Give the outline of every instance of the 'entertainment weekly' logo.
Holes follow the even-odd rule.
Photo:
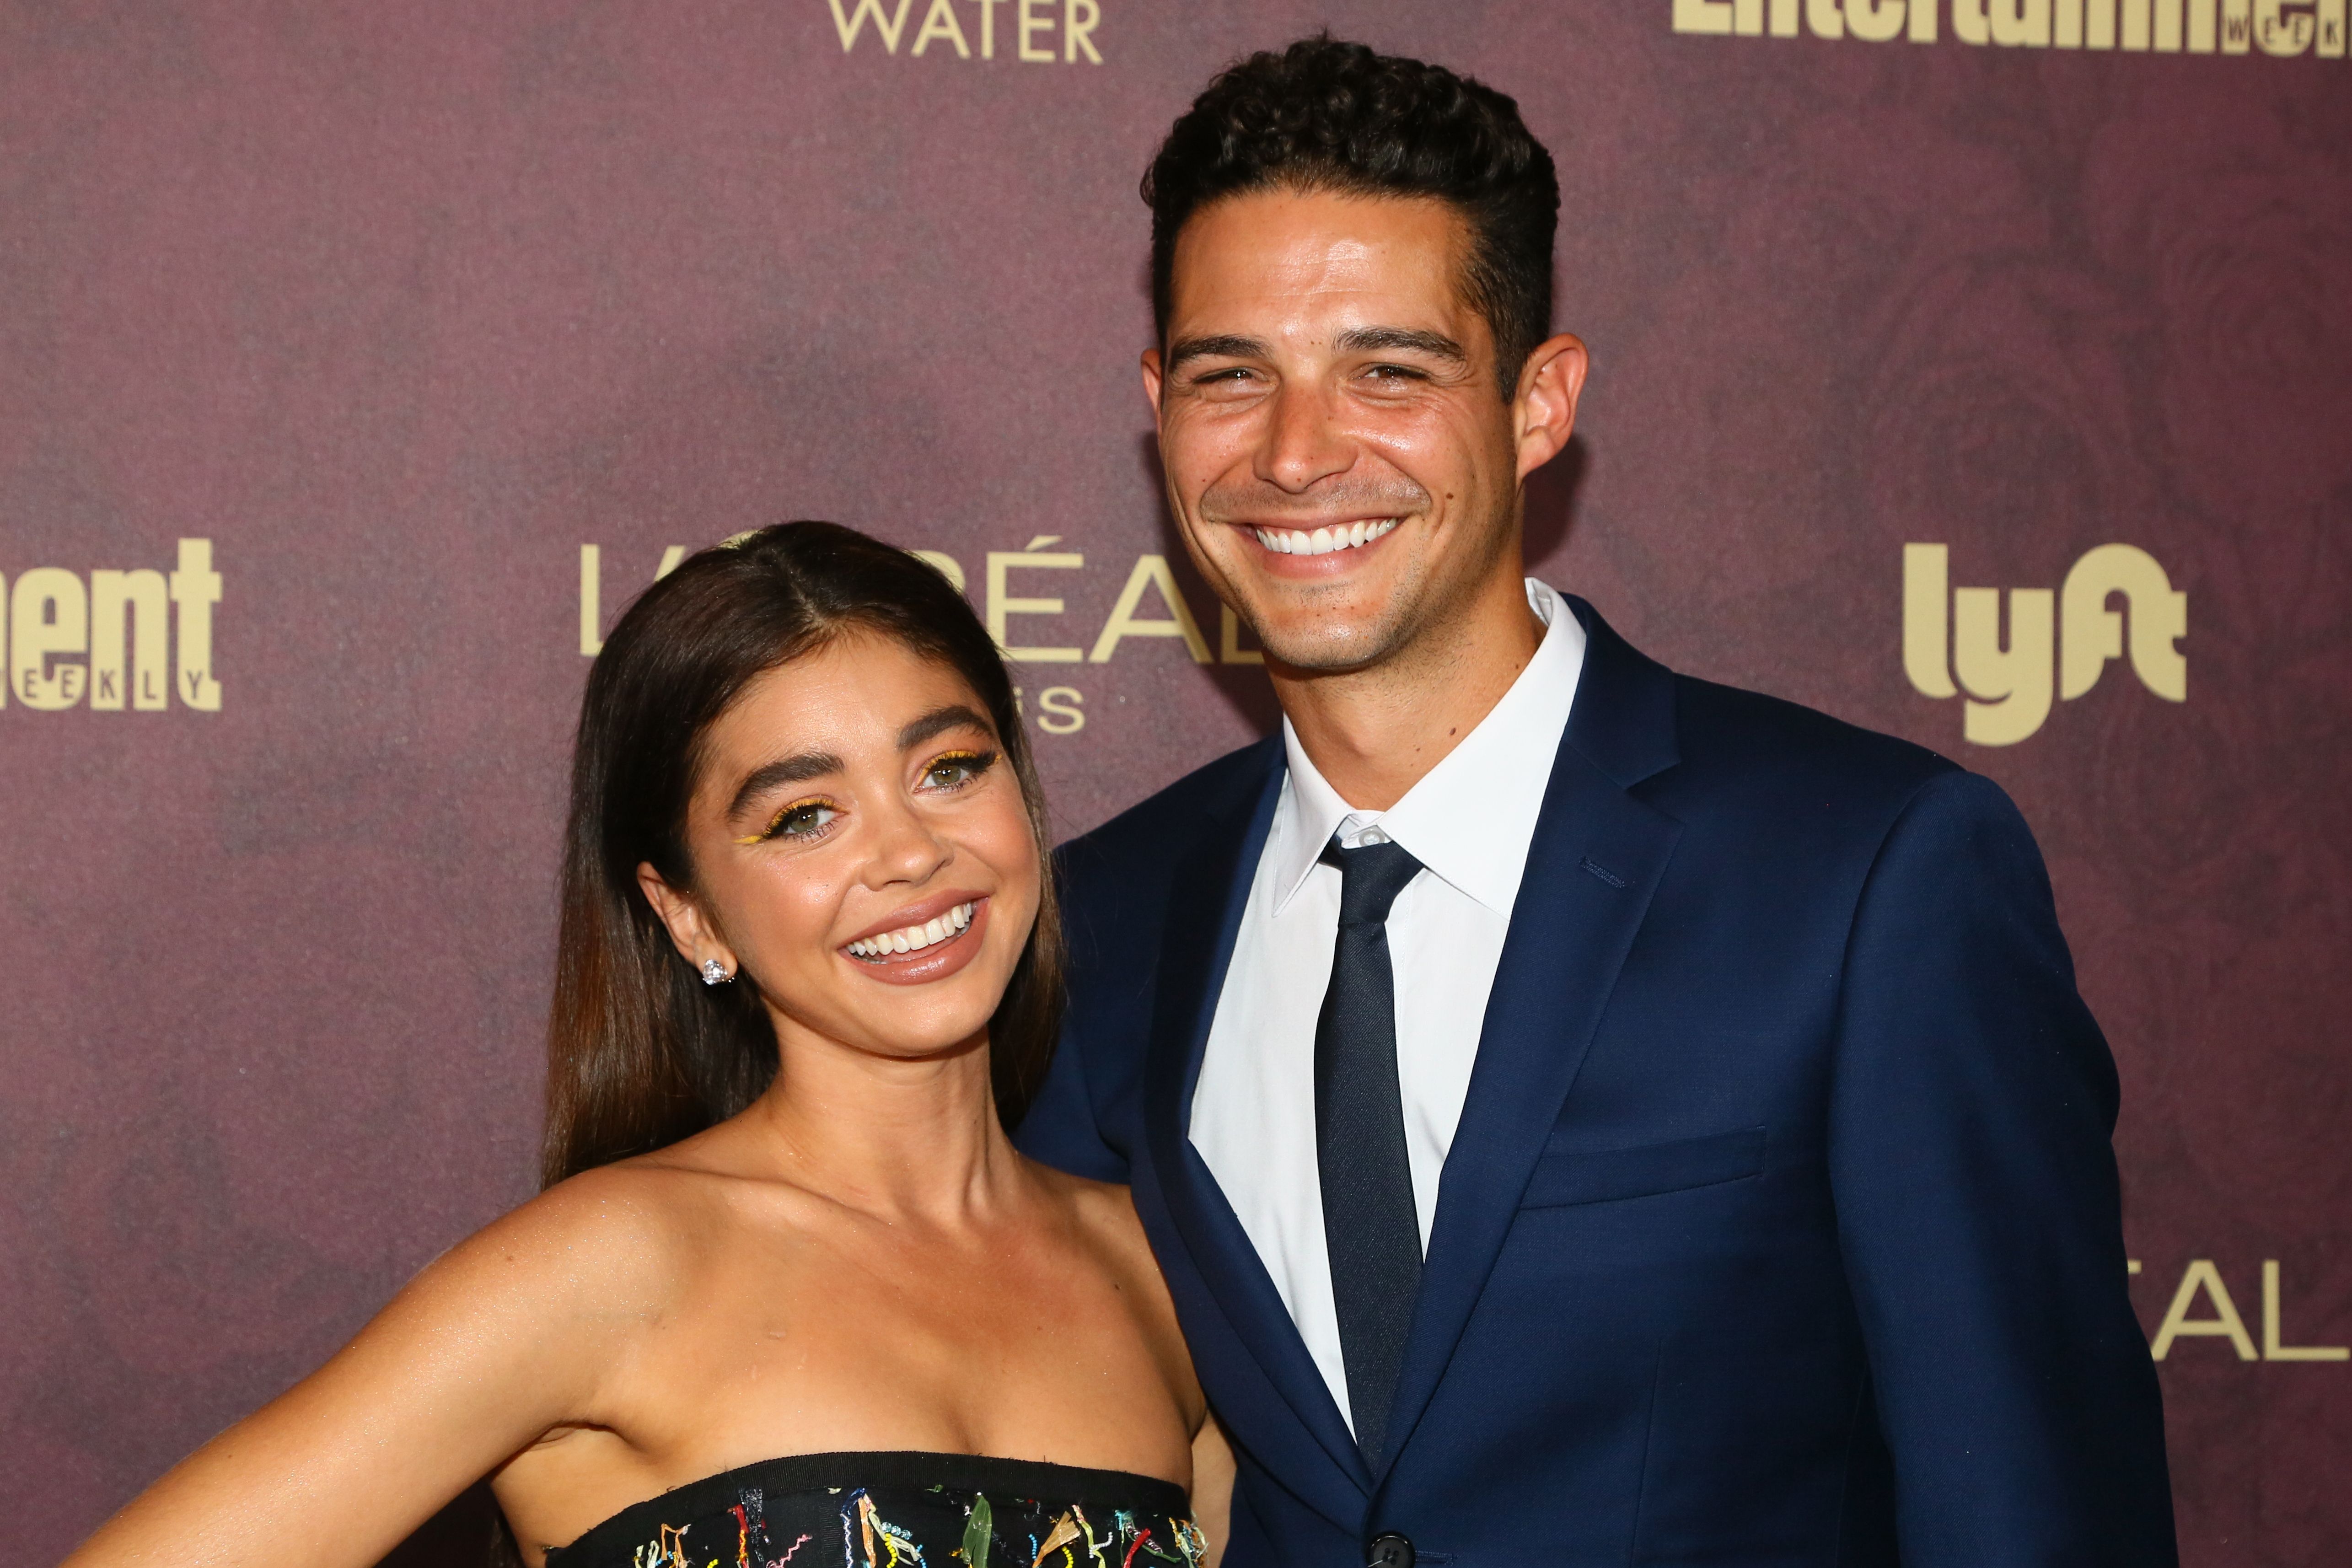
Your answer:
[[[963,60],[999,58],[1000,38],[1005,58],[1023,63],[1104,63],[1094,37],[1102,20],[1099,0],[927,0],[907,53],[920,58],[934,47]],[[864,37],[877,41],[886,54],[898,55],[915,0],[826,0],[844,53],[853,52]]]
[[[2054,681],[2057,697],[2069,700],[2090,691],[2109,661],[2126,657],[2147,690],[2176,703],[2187,697],[2187,662],[2175,645],[2187,634],[2187,594],[2173,589],[2164,570],[2146,551],[2114,542],[2088,551],[2068,573],[2061,589],[2009,589],[2007,637],[2002,637],[2001,589],[1950,586],[1947,544],[1907,543],[1904,554],[1904,662],[1909,679],[1923,695],[1944,700],[1966,692],[1963,734],[1970,743],[1995,747],[2021,742],[2039,731],[2051,710]],[[2110,605],[2119,595],[2127,607],[2127,614]]]
[[[2347,57],[2347,0],[1672,0],[1672,28],[1675,33],[1749,37],[1848,38],[1869,42],[1937,43],[1945,35],[1968,46],[2242,55]]]
[[[213,668],[213,606],[222,599],[222,577],[213,569],[211,540],[179,539],[175,569],[93,570],[87,576],[58,567],[37,567],[19,572],[11,586],[0,574],[0,640],[6,649],[7,677],[0,699],[36,711],[63,710],[83,703],[99,711],[163,711],[173,704],[199,711],[219,711],[223,692]],[[174,630],[170,668],[166,664],[167,636]]]

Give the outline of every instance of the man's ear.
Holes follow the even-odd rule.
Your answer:
[[[642,862],[635,872],[640,889],[666,926],[678,952],[698,970],[705,960],[717,959],[730,973],[740,967],[732,952],[707,921],[698,904],[688,895],[671,887],[649,862]]]
[[[1580,340],[1571,334],[1557,334],[1532,351],[1522,371],[1513,409],[1517,451],[1517,477],[1522,479],[1564,450],[1572,433],[1578,403],[1589,367],[1589,353]]]
[[[1159,414],[1163,376],[1160,350],[1156,346],[1145,350],[1141,355],[1140,365],[1145,391],[1156,421]]]

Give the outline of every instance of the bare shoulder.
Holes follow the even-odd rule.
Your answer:
[[[1055,1198],[1066,1207],[1085,1242],[1118,1262],[1154,1267],[1148,1240],[1128,1187],[1075,1175],[1033,1162],[1030,1168]]]
[[[544,1319],[575,1316],[585,1310],[602,1320],[659,1312],[686,1288],[702,1239],[713,1227],[708,1183],[658,1165],[629,1163],[587,1172],[538,1195],[455,1247],[419,1275],[411,1292],[471,1298],[481,1307]]]
[[[1192,1430],[1198,1430],[1206,1410],[1181,1333],[1171,1294],[1128,1186],[1094,1181],[1037,1165],[1036,1173],[1070,1218],[1078,1246],[1096,1260],[1103,1277],[1125,1300],[1132,1327],[1139,1331]]]

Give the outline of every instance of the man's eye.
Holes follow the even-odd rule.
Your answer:
[[[965,752],[946,754],[934,760],[925,770],[924,780],[927,786],[940,790],[952,790],[975,780],[988,770],[997,759],[994,752]]]
[[[1410,367],[1382,364],[1370,367],[1367,374],[1374,379],[1395,382],[1416,381],[1423,379],[1422,373]]]

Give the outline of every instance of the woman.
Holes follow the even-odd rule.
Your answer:
[[[1207,1561],[1184,1489],[1217,1514],[1231,1475],[1127,1194],[1025,1162],[1003,1131],[1041,1071],[1057,1024],[1060,952],[1042,806],[1004,667],[968,605],[930,567],[844,527],[801,521],[768,529],[688,561],[625,615],[589,676],[575,757],[554,1007],[543,1194],[433,1263],[326,1367],[193,1456],[84,1543],[70,1568],[123,1563],[371,1564],[472,1481],[488,1473],[524,1561],[554,1568],[1095,1564]]]

